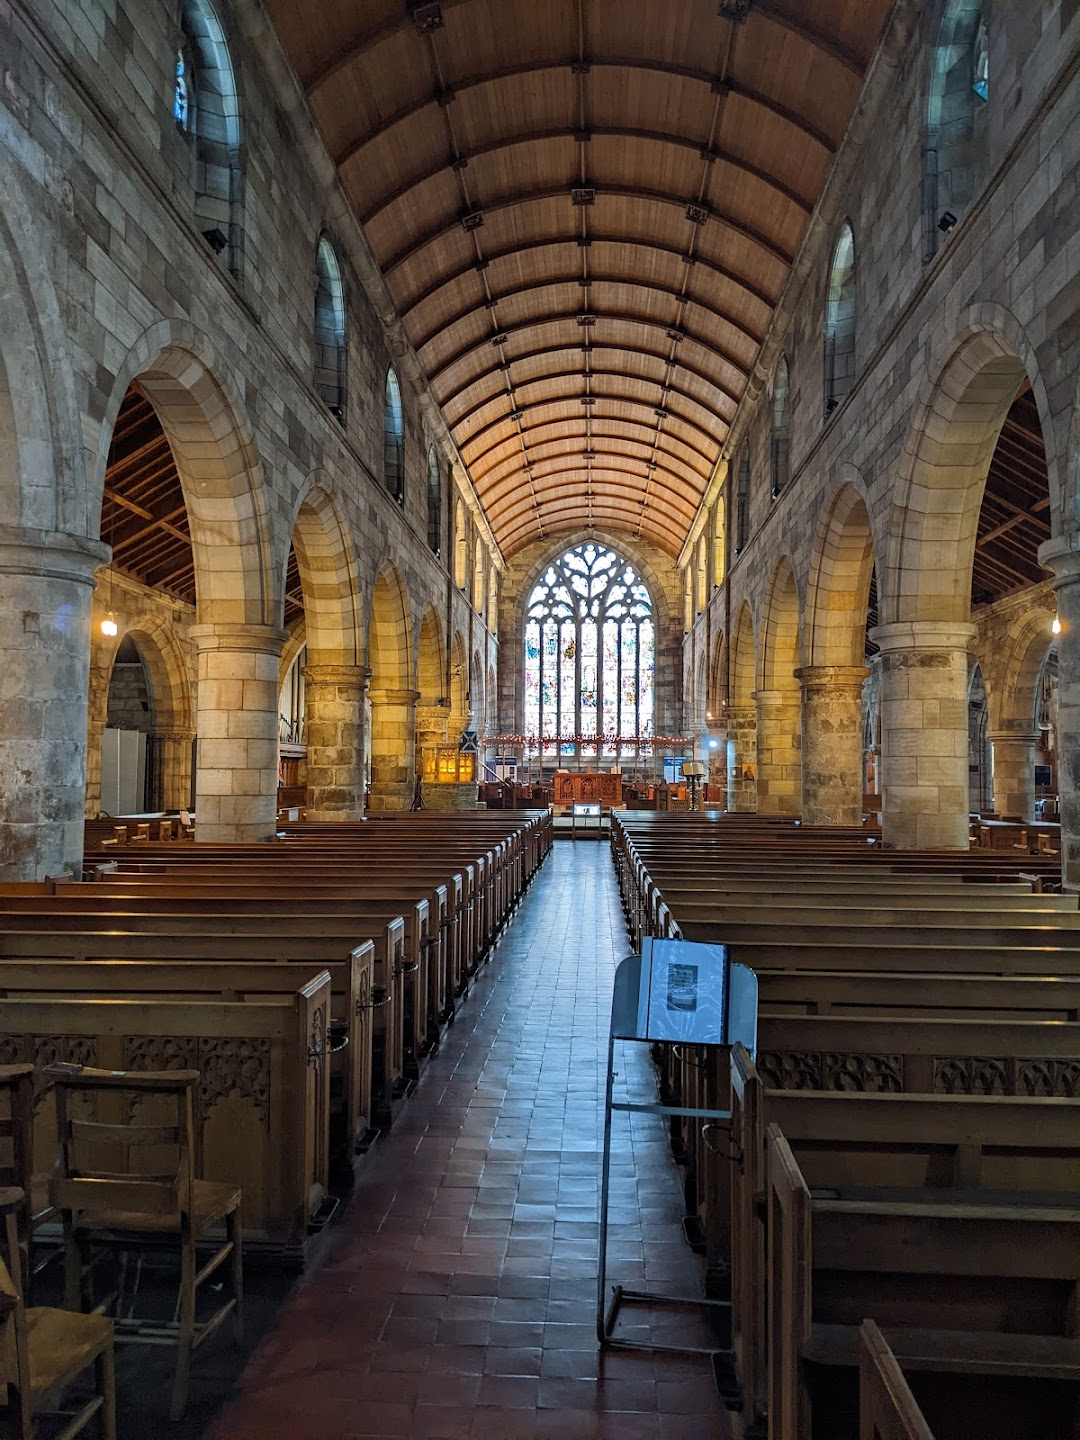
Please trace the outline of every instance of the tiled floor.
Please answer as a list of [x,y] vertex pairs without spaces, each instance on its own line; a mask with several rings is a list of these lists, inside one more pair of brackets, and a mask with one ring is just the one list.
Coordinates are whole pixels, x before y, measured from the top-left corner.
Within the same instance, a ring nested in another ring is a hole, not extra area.
[[[598,1352],[594,1327],[603,1079],[613,970],[628,946],[608,850],[604,844],[559,842],[397,1125],[380,1144],[341,1221],[327,1263],[285,1303],[277,1328],[257,1347],[239,1383],[239,1395],[205,1440],[359,1440],[368,1437],[462,1440],[583,1440],[589,1437],[723,1440],[730,1432],[705,1360],[642,1351]],[[682,1239],[680,1192],[660,1120],[617,1118],[609,1279],[700,1293],[697,1263]],[[627,1046],[619,1059],[620,1083],[642,1099],[654,1087],[645,1046]],[[669,1335],[672,1319],[644,1315],[635,1334]]]

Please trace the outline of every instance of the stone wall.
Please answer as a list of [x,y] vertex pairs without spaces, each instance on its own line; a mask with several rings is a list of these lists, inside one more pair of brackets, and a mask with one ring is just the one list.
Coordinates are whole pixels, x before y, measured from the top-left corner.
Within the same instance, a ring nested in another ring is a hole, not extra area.
[[[876,574],[881,626],[883,826],[894,843],[966,844],[966,745],[952,736],[952,721],[966,724],[966,654],[995,628],[989,617],[970,628],[969,600],[972,547],[986,469],[1005,412],[1022,383],[1030,383],[1039,413],[1048,462],[1051,524],[1068,564],[1073,553],[1080,446],[1078,294],[1080,207],[1075,177],[1080,166],[1076,88],[1080,54],[1080,11],[1056,1],[989,8],[990,75],[984,172],[969,205],[929,258],[924,215],[928,98],[944,4],[898,4],[791,277],[707,498],[679,560],[685,576],[700,568],[699,541],[715,536],[745,441],[751,457],[749,540],[737,555],[704,547],[712,585],[696,586],[694,622],[683,660],[688,686],[704,672],[707,698],[725,698],[713,678],[723,653],[724,631],[745,604],[754,620],[757,686],[765,694],[769,649],[790,617],[770,603],[779,570],[791,566],[796,591],[798,664],[803,668],[861,666],[870,565]],[[826,287],[836,238],[850,221],[856,254],[856,375],[850,393],[827,415],[824,402]],[[789,484],[771,495],[772,385],[782,355],[789,370]],[[821,813],[850,814],[859,777],[835,775],[832,796],[822,796],[820,768],[814,785]],[[1009,603],[1019,630],[1047,627],[1047,593],[1038,589]],[[1012,676],[995,676],[996,660],[984,665],[993,711],[995,689],[1013,725]],[[694,715],[707,707],[697,692],[687,698]],[[804,703],[803,747],[810,743]]]
[[[444,675],[455,635],[485,673],[498,662],[490,620],[447,575],[454,544],[450,517],[460,494],[471,552],[480,544],[485,574],[503,565],[473,493],[261,9],[255,0],[216,3],[233,61],[238,127],[225,210],[215,211],[194,140],[173,117],[174,64],[181,35],[177,8],[147,0],[44,2],[0,13],[0,288],[6,321],[0,341],[0,433],[5,439],[0,508],[0,598],[6,616],[34,617],[3,645],[4,692],[19,699],[0,742],[0,876],[17,879],[60,870],[80,858],[83,805],[96,809],[93,728],[99,724],[105,656],[90,614],[92,577],[107,554],[97,542],[106,458],[117,411],[136,379],[156,408],[176,458],[191,528],[199,604],[175,635],[191,685],[187,716],[168,733],[198,729],[205,740],[200,810],[215,815],[214,835],[269,833],[276,788],[276,676],[287,552],[300,522],[309,554],[305,584],[311,665],[370,666],[369,619],[377,576],[391,572],[400,579],[406,606],[409,666],[415,677],[421,617],[433,606],[443,632]],[[342,274],[346,321],[343,416],[333,414],[316,387],[315,256],[322,236],[331,239]],[[383,478],[383,393],[389,364],[399,375],[404,413],[405,497],[398,505]],[[439,554],[428,545],[427,456],[434,444],[444,482]],[[267,701],[241,722],[225,717],[222,683],[264,686]],[[202,233],[219,222],[229,233],[219,256]],[[226,815],[225,792],[247,794],[243,815]],[[175,620],[175,606],[160,596],[159,630]]]

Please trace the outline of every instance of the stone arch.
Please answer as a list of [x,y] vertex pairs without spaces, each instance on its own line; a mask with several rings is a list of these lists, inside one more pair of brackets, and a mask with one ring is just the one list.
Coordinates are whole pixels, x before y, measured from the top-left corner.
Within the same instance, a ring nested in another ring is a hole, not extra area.
[[776,563],[764,606],[761,631],[760,687],[757,693],[757,806],[759,813],[798,815],[801,802],[801,726],[799,682],[797,676],[801,658],[800,619],[801,608],[797,582],[790,557],[783,557]]
[[861,477],[850,467],[826,511],[814,545],[806,609],[805,648],[808,666],[861,667],[864,659],[867,612],[871,578],[875,568],[875,544],[871,518]]
[[183,0],[180,9],[180,35],[177,53],[173,114],[191,144],[191,174],[196,224],[209,245],[235,275],[241,274],[243,251],[242,208],[241,102],[237,76],[223,22],[211,0]]
[[99,515],[110,439],[122,400],[135,379],[153,405],[173,452],[188,514],[196,579],[198,617],[201,623],[277,625],[281,612],[284,571],[274,573],[267,538],[270,494],[246,411],[211,342],[185,321],[160,321],[146,331],[128,353],[116,377],[99,434],[93,465],[93,495]]
[[987,101],[989,88],[986,7],[983,0],[946,0],[934,43],[930,50],[930,70],[927,88],[924,190],[926,256],[929,260],[968,208],[986,175],[988,160],[989,118]]
[[484,667],[479,650],[474,650],[470,670],[469,698],[470,702],[471,725],[477,728],[481,725],[485,712],[485,685],[486,679]]
[[715,636],[710,662],[706,709],[708,722],[714,726],[721,724],[728,699],[728,678],[727,667],[728,659],[724,633],[722,631]]
[[713,567],[714,587],[722,586],[726,577],[726,526],[727,490],[725,485],[718,496],[713,517]]
[[472,586],[472,604],[478,615],[483,616],[485,600],[485,590],[487,575],[486,551],[482,540],[478,535],[475,540]]
[[[80,411],[70,359],[70,346],[49,268],[49,251],[41,243],[41,225],[25,195],[21,166],[0,146],[0,293],[4,322],[0,329],[0,522],[45,532],[58,531],[81,537],[96,536],[97,508],[87,496]],[[101,559],[95,539],[86,552],[85,602],[89,608],[90,568]]]
[[[320,479],[313,477],[299,498],[294,515],[291,536],[298,563],[304,598],[304,623],[309,664],[360,665],[364,653],[362,603],[358,582],[359,567],[350,529],[333,495]],[[281,572],[281,592],[284,592],[284,568]]]
[[428,604],[421,619],[417,649],[417,688],[419,692],[419,703],[426,706],[442,705],[446,702],[445,649],[441,620],[433,604]]
[[335,248],[329,236],[322,234],[317,242],[315,258],[314,338],[314,379],[316,392],[341,425],[345,424],[346,371],[347,348],[345,299],[340,267]]
[[384,383],[384,487],[400,504],[404,506],[405,491],[404,424],[401,389],[394,367],[388,367]]
[[1007,653],[997,667],[995,686],[988,687],[989,733],[994,755],[994,808],[1001,814],[1017,814],[1024,820],[1033,818],[1035,801],[1034,769],[1040,737],[1036,713],[1042,673],[1050,653],[1057,641],[1052,629],[1055,617],[1053,600],[1048,596],[1043,603],[1025,612],[1013,632]]
[[1030,382],[1038,409],[1046,454],[1052,513],[1060,515],[1060,490],[1053,428],[1049,423],[1045,389],[1032,348],[1018,323],[998,306],[978,306],[970,311],[959,338],[918,405],[904,454],[889,548],[889,582],[882,597],[882,621],[931,621],[962,623],[969,619],[971,576],[977,528],[987,472],[1006,413],[1026,377]]
[[450,686],[451,728],[465,729],[468,721],[469,703],[467,696],[469,685],[467,655],[464,637],[460,631],[455,631],[450,648]]
[[824,407],[826,419],[854,389],[856,374],[857,283],[855,238],[850,220],[845,220],[841,226],[832,252],[826,288],[824,377],[825,381]]
[[371,600],[368,639],[371,717],[370,736],[371,773],[370,804],[373,811],[402,810],[411,806],[414,780],[416,690],[412,688],[412,650],[407,589],[397,565],[385,560],[378,573]]
[[754,811],[757,807],[757,714],[755,700],[757,666],[754,627],[749,607],[744,601],[739,610],[732,637],[730,674],[731,686],[727,709],[727,801],[729,809],[737,811]]
[[454,583],[458,589],[465,591],[468,585],[468,533],[467,510],[463,500],[458,497],[454,507]]

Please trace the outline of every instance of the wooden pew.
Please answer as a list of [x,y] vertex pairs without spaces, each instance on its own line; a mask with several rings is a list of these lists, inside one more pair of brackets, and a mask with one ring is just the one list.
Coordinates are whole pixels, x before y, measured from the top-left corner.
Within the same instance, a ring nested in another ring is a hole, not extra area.
[[187,907],[163,913],[111,912],[108,907],[87,911],[72,911],[66,908],[38,913],[0,913],[0,960],[14,958],[106,959],[147,958],[147,945],[157,945],[156,958],[164,958],[163,946],[169,945],[171,957],[214,961],[226,957],[268,961],[286,958],[343,962],[360,944],[372,943],[374,999],[380,1002],[374,1010],[372,1109],[376,1124],[389,1125],[404,1093],[404,1074],[393,1066],[394,1046],[386,1042],[386,1033],[401,1033],[400,979],[393,973],[402,969],[404,953],[404,921],[398,915],[380,924],[318,913],[317,905],[298,915],[195,915]]
[[864,1320],[859,1330],[858,1349],[859,1379],[859,1440],[935,1440],[906,1381],[893,1353],[873,1320]]
[[770,1122],[782,1129],[812,1184],[850,1201],[931,1195],[935,1201],[995,1202],[1002,1198],[1055,1209],[1076,1204],[1076,1176],[1080,1161],[1080,1107],[1071,1100],[775,1091],[767,1088],[742,1046],[735,1046],[731,1058],[731,1153],[737,1158],[732,1170],[731,1221],[733,1324],[736,1359],[748,1404],[760,1415],[766,1403],[765,1295],[767,1271],[761,1203],[766,1189],[765,1132]]
[[[330,1005],[330,977],[324,971],[288,996],[270,996],[248,1003],[213,1000],[6,998],[0,1001],[0,1025],[5,1059],[33,1062],[37,1070],[56,1062],[82,1063],[108,1069],[199,1069],[202,1075],[196,1124],[203,1175],[242,1186],[244,1235],[294,1254],[302,1252],[305,1230],[327,1193],[329,1080],[326,1045]],[[40,1100],[35,1122],[35,1171],[48,1172],[55,1153],[55,1117],[47,1094]]]
[[[144,959],[0,959],[0,998],[50,998],[56,994],[73,998],[130,998],[152,994],[158,999],[183,1001],[215,999],[245,1003],[282,995],[291,996],[302,983],[324,971],[331,979],[331,1019],[345,1043],[330,1050],[330,1143],[339,1171],[351,1166],[355,1148],[367,1140],[373,1120],[372,1075],[373,945],[367,941],[341,960],[265,963],[256,959],[220,958],[213,962],[190,960],[182,953],[162,959],[160,937],[152,937]],[[110,937],[102,937],[107,949]]]
[[[1035,1427],[1043,1440],[1071,1440],[1080,1370],[1080,1341],[1076,1336],[1075,1296],[1080,1277],[1080,1211],[1074,1205],[1040,1206],[1002,1199],[997,1203],[926,1198],[851,1200],[813,1195],[780,1128],[771,1124],[767,1131],[767,1203],[769,1246],[769,1434],[777,1440],[804,1440],[818,1428],[832,1434],[843,1370],[855,1365],[858,1315],[876,1319],[905,1372],[930,1371],[947,1396],[958,1376],[952,1412],[965,1415],[961,1434],[977,1434],[984,1440],[1008,1440]],[[1026,1395],[1018,1402],[1016,1382],[1025,1382]],[[1048,1387],[1062,1392],[1051,1402]]]

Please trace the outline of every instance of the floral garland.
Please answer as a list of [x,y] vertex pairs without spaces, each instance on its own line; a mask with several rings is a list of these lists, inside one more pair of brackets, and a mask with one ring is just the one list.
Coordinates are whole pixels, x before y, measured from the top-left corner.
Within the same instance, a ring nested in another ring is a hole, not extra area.
[[606,747],[632,745],[644,748],[658,745],[681,746],[693,746],[693,737],[664,735],[636,736],[625,736],[606,734],[545,736],[518,734],[503,734],[486,737],[488,745],[517,745],[553,747],[557,745],[578,744],[594,745],[600,744]]

